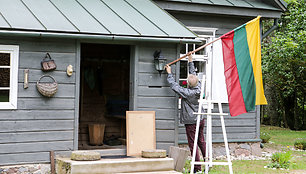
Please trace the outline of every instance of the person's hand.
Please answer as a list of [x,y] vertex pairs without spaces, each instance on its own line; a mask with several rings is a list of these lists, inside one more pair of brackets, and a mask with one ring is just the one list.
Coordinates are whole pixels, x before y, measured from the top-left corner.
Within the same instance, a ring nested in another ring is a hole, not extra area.
[[165,66],[165,67],[168,74],[171,74],[171,67],[168,65]]
[[192,59],[192,55],[189,51],[187,55],[188,55],[188,62],[192,62],[193,58]]

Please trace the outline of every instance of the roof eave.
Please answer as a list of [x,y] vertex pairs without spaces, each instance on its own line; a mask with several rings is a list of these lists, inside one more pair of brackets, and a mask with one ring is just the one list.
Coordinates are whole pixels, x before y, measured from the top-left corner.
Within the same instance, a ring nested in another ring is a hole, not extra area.
[[56,32],[32,31],[16,30],[0,30],[0,36],[6,36],[25,37],[54,38],[73,39],[77,39],[96,40],[117,41],[140,41],[157,42],[178,43],[201,43],[201,41],[195,38],[189,38],[169,37],[139,36],[134,36],[112,35],[95,34],[83,33],[72,33],[62,32],[64,33]]
[[280,18],[282,11],[280,10],[259,9],[240,7],[219,6],[214,5],[202,4],[198,4],[190,3],[188,4],[180,2],[168,1],[156,1],[156,2],[159,6],[165,10],[170,11],[180,12],[191,13],[201,13],[205,14],[224,15],[238,16],[251,17],[255,17],[259,15],[263,17],[264,18]]

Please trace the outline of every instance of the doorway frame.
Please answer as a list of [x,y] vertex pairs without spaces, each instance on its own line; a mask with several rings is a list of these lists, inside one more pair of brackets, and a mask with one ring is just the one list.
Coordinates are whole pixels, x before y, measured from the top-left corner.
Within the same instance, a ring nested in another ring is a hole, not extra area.
[[[129,110],[132,111],[137,107],[137,91],[135,88],[138,83],[137,73],[138,71],[138,63],[137,63],[139,58],[138,53],[138,47],[135,43],[131,42],[106,41],[92,40],[76,40],[76,60],[74,72],[75,72],[75,99],[74,106],[75,104],[74,115],[74,121],[73,146],[73,150],[78,150],[78,146],[79,126],[79,114],[80,114],[79,110],[80,102],[81,74],[80,69],[81,71],[81,44],[84,43],[99,44],[120,45],[129,45],[130,47],[130,64],[129,95]],[[111,151],[112,149],[108,150]]]

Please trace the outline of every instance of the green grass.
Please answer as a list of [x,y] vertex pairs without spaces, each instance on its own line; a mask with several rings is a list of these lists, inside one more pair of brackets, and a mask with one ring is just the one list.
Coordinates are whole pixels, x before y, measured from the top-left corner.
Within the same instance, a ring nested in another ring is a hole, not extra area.
[[261,132],[263,132],[268,133],[271,137],[270,141],[271,141],[275,144],[281,145],[284,146],[291,146],[293,147],[295,141],[299,138],[305,138],[306,136],[306,131],[295,131],[288,129],[277,127],[270,126],[266,126],[262,125],[261,128]]
[[[292,151],[292,157],[290,165],[289,170],[274,169],[264,168],[266,166],[272,161],[268,160],[238,160],[232,161],[233,167],[233,172],[236,174],[278,174],[287,173],[292,174],[296,173],[299,174],[306,173],[306,151]],[[294,143],[296,139],[306,137],[306,131],[294,131],[287,129],[277,127],[267,126],[261,126],[261,132],[265,132],[271,135],[270,143],[266,143],[263,149],[265,151],[271,152],[271,150],[278,151],[286,151],[294,147]],[[209,173],[210,174],[229,174],[228,166],[213,166]],[[190,170],[190,161],[187,161],[185,167]],[[188,172],[184,173],[187,174]]]

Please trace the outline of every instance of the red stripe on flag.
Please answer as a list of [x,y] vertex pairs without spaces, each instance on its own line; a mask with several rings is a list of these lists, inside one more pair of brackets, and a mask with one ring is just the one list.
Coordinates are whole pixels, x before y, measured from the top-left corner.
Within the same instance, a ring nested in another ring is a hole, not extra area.
[[234,47],[233,39],[234,37],[234,31],[232,31],[222,36],[221,35],[222,43],[223,54],[224,68],[224,74],[225,76],[228,95],[228,97],[230,113],[232,116],[236,116],[241,114],[246,113],[245,105],[241,89],[237,67],[235,58]]

